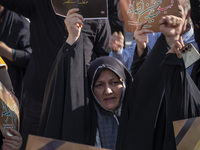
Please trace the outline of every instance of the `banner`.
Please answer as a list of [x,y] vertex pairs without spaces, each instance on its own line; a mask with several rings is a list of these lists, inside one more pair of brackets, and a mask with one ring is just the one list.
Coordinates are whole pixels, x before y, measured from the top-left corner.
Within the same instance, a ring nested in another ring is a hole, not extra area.
[[177,150],[200,150],[200,117],[196,117],[196,118],[185,119],[183,120],[175,121],[173,122],[174,132],[176,144]]
[[79,12],[86,20],[89,19],[107,19],[108,17],[107,4],[107,0],[51,0],[52,5],[54,10],[56,14],[61,16],[66,17],[68,10],[74,8],[79,8]]
[[109,149],[104,149],[98,148],[91,146],[69,142],[47,138],[39,136],[30,135],[29,134],[27,143],[26,148],[26,150],[107,150]]
[[173,15],[178,16],[178,7],[177,0],[120,0],[122,15],[123,13],[123,18],[125,23],[126,31],[129,32],[134,32],[138,24],[139,24],[144,21],[145,21],[149,22],[144,27],[152,30],[155,32],[159,32],[159,27],[158,23],[161,17],[165,15]]

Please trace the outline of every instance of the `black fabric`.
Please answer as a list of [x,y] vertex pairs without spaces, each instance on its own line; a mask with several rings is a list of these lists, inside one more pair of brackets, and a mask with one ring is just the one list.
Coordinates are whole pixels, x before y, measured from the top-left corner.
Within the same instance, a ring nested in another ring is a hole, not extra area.
[[[85,63],[84,52],[82,47],[83,41],[83,37],[81,36],[75,45],[71,46],[65,43],[59,52],[51,71],[47,83],[44,98],[41,115],[39,134],[43,136],[52,138],[74,142],[85,144],[91,144],[94,145],[94,141],[91,141],[88,143],[88,140],[86,134],[90,134],[87,131],[87,127],[86,120],[88,120],[87,115],[86,116],[87,111],[86,107],[88,103],[87,98],[87,93],[85,93],[84,89],[87,89],[87,84]],[[95,136],[95,126],[90,128],[94,133],[90,133]],[[79,44],[79,49],[73,48]],[[92,117],[96,113],[91,112]]]
[[[30,19],[31,44],[33,51],[29,64],[27,68],[23,86],[23,97],[20,111],[22,116],[21,121],[21,132],[23,137],[24,143],[26,143],[27,133],[33,134],[37,134],[37,131],[39,123],[40,115],[36,116],[33,114],[40,114],[47,78],[59,50],[68,37],[68,33],[64,21],[65,18],[60,16],[56,15],[52,7],[51,0],[0,0],[0,4],[9,9],[25,16]],[[83,41],[82,46],[85,53],[85,58],[86,64],[97,57],[108,55],[110,51],[108,45],[110,33],[110,28],[108,20],[88,20],[84,21],[82,30],[83,36]],[[31,113],[25,118],[23,118],[27,110],[33,110],[36,111]],[[33,104],[34,108],[28,104],[28,102]],[[26,126],[26,130],[24,130],[24,126]]]
[[[95,145],[97,126],[98,128],[97,114],[95,108],[95,103],[93,95],[92,95],[86,73],[86,66],[84,58],[84,53],[83,49],[76,49],[75,46],[81,46],[82,44],[81,40],[83,40],[82,33],[81,36],[78,40],[75,45],[71,46],[65,43],[59,52],[48,79],[44,98],[42,111],[41,116],[39,134],[43,136],[63,140],[84,144]],[[93,73],[93,69],[94,69],[100,65],[98,60],[106,65],[109,59],[112,68],[118,68],[120,73],[124,75],[123,77],[127,82],[129,86],[131,82],[131,77],[126,68],[116,59],[109,57],[101,57],[93,62],[88,72],[90,81]],[[115,59],[114,63],[112,60]]]
[[6,63],[8,67],[8,72],[12,82],[16,97],[20,100],[21,99],[22,85],[23,80],[26,70],[27,65],[28,65],[32,50],[30,44],[30,38],[29,23],[27,19],[26,19],[22,16],[8,10],[4,9],[5,11],[2,22],[0,25],[0,41],[4,42],[7,45],[15,50],[15,56],[12,61],[7,60],[9,59],[3,58]]
[[200,60],[199,60],[195,62],[191,75],[191,76],[193,80],[197,86],[200,91]]
[[[9,9],[25,16],[30,19],[31,44],[33,51],[34,51],[29,64],[25,78],[24,83],[24,88],[31,94],[36,97],[41,97],[36,99],[36,100],[40,101],[43,96],[45,86],[48,75],[54,60],[58,52],[62,45],[65,41],[68,36],[68,33],[64,23],[65,18],[60,16],[56,15],[54,11],[50,0],[41,0],[43,1],[35,0],[36,1],[28,0],[1,0],[0,4]],[[82,30],[82,33],[84,33],[84,43],[83,47],[86,52],[86,60],[88,64],[92,59],[97,57],[102,56],[108,55],[110,51],[108,46],[108,42],[110,33],[110,29],[108,20],[85,20]]]
[[139,69],[143,63],[147,58],[148,47],[147,49],[146,47],[142,55],[139,57],[137,53],[137,47],[136,45],[135,50],[133,57],[133,61],[131,65],[131,75],[134,77],[136,73]]
[[[194,27],[195,40],[198,45],[199,49],[200,47],[200,1],[198,0],[190,0],[191,8],[191,17]],[[196,61],[198,62],[195,62],[192,72],[191,76],[197,86],[198,86],[198,87],[200,91],[200,60]]]
[[108,0],[108,17],[111,28],[111,33],[116,32],[117,32],[121,31],[124,36],[124,22],[120,21],[118,17],[117,6],[120,1],[118,0]]
[[157,40],[157,41],[149,56],[144,63],[140,68],[136,74],[132,85],[130,89],[128,98],[127,103],[123,109],[119,128],[119,132],[117,145],[117,149],[121,150],[122,149],[130,150],[134,149],[145,150],[176,150],[175,143],[172,122],[174,120],[178,120],[191,117],[199,116],[199,100],[200,94],[196,86],[193,82],[189,76],[185,71],[183,61],[175,57],[168,55],[164,63],[162,63],[165,58],[167,52],[169,48],[167,44],[163,35]]
[[[99,58],[94,61],[90,65],[88,69],[88,75],[90,84],[92,84],[93,77],[95,73],[98,69],[97,69],[100,65],[102,69],[103,68],[110,68],[114,71],[115,71],[117,75],[122,78],[125,83],[126,83],[127,87],[129,87],[131,83],[129,82],[132,80],[130,74],[121,62],[112,57],[104,57],[102,58],[103,57]],[[128,77],[129,75],[129,79]]]

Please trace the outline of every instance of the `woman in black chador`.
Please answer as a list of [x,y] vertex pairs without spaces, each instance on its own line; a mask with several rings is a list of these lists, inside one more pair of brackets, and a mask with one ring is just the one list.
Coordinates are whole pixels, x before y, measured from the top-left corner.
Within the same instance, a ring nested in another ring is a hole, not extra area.
[[68,38],[59,52],[49,76],[45,92],[44,101],[41,115],[40,128],[40,135],[47,137],[78,143],[91,145],[104,148],[115,149],[120,114],[123,103],[126,99],[126,92],[132,81],[131,75],[121,62],[116,59],[107,56],[98,58],[91,63],[87,72],[84,56],[85,51],[80,48],[76,50],[75,45],[83,39],[82,34],[80,34],[83,19],[82,16],[77,13],[78,9],[73,9],[68,12],[65,22],[70,34]]

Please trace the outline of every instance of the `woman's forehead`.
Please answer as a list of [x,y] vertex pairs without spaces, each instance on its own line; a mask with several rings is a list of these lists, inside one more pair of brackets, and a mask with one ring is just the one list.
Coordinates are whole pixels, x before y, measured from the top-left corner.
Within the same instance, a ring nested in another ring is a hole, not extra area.
[[97,80],[108,79],[118,78],[118,77],[112,70],[108,69],[103,69],[100,74]]

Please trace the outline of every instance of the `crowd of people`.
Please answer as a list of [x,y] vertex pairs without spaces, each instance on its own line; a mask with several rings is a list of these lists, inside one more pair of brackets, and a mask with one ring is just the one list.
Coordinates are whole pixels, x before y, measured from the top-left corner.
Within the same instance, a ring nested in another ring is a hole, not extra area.
[[[190,67],[186,69],[183,61],[181,51],[185,44],[192,43],[198,51],[200,47],[200,2],[193,0],[178,0],[178,16],[168,15],[162,17],[159,22],[159,34],[143,27],[146,22],[139,24],[134,33],[134,39],[129,49],[124,49],[124,24],[119,0],[109,1],[109,19],[85,20],[79,12],[78,8],[70,9],[65,18],[55,14],[50,0],[37,1],[27,0],[0,0],[0,55],[8,65],[7,71],[4,65],[0,65],[0,80],[10,91],[16,95],[20,103],[20,131],[9,129],[13,136],[9,137],[1,137],[3,150],[10,149],[14,150],[25,149],[29,133],[31,134],[103,148],[125,150],[139,149],[144,150],[176,150],[172,121],[200,116],[200,60],[196,62]],[[193,22],[188,22],[190,17]]]

